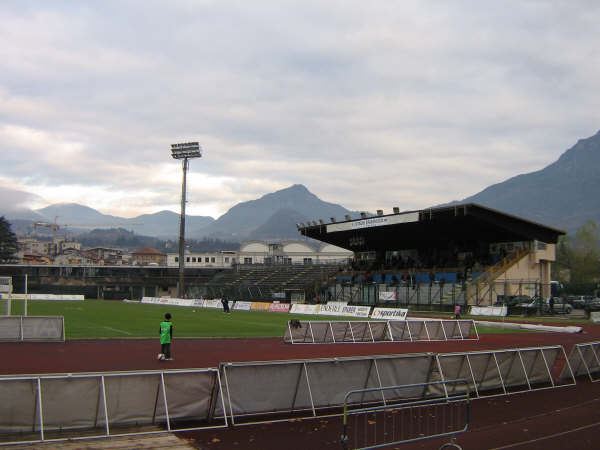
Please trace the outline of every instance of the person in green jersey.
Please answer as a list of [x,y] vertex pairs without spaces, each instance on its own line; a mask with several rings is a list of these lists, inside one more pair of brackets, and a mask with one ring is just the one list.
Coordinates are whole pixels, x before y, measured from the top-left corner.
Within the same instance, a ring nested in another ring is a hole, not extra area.
[[171,345],[173,333],[173,325],[171,321],[171,313],[166,313],[163,320],[160,324],[159,332],[161,348],[161,351],[158,355],[157,359],[162,360],[172,360],[171,353]]

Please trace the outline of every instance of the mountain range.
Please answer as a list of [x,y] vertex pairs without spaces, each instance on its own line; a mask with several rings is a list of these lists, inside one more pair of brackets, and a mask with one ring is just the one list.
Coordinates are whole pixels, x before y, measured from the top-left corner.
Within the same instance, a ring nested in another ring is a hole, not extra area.
[[554,162],[539,171],[518,175],[505,181],[488,187],[480,192],[461,201],[460,203],[477,203],[532,220],[570,232],[574,232],[587,221],[592,220],[600,224],[600,131],[589,138],[581,139],[572,147],[566,151]]
[[[557,161],[538,171],[518,175],[503,182],[490,186],[482,191],[455,203],[477,203],[571,232],[590,219],[600,223],[600,131],[593,136],[580,140],[572,147],[564,152]],[[197,239],[208,237],[237,242],[252,239],[299,239],[296,223],[322,219],[328,221],[331,216],[341,220],[347,215],[357,217],[358,213],[349,210],[340,205],[323,201],[302,185],[297,184],[253,200],[239,203],[217,219],[207,216],[186,216],[186,237]],[[171,211],[165,211],[129,218],[107,215],[87,206],[72,203],[51,205],[37,210],[0,211],[11,221],[16,232],[31,229],[33,221],[57,222],[74,233],[86,231],[93,228],[124,228],[137,234],[169,239],[177,238],[179,227],[179,214]]]
[[[296,223],[302,222],[321,217],[325,218],[334,217],[341,219],[348,213],[356,218],[357,214],[339,205],[323,201],[313,194],[304,185],[294,185],[279,191],[267,194],[258,199],[237,204],[216,220],[208,216],[186,216],[186,238],[199,239],[207,237],[229,241],[240,242],[251,239],[299,239]],[[37,210],[27,210],[21,209],[18,213],[6,214],[18,234],[30,234],[33,222],[59,223],[60,228],[68,230],[71,234],[78,234],[96,228],[121,228],[133,231],[137,234],[172,240],[178,236],[179,228],[179,214],[169,211],[162,211],[152,214],[141,215],[133,218],[125,218],[104,214],[90,207],[73,203],[51,205]]]

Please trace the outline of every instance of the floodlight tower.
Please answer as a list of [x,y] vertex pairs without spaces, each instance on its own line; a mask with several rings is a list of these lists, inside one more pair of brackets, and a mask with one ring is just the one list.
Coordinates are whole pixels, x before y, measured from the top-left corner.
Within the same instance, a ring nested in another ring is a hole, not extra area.
[[203,155],[198,142],[186,142],[186,143],[171,144],[171,151],[173,159],[182,160],[183,177],[182,182],[181,205],[179,241],[179,271],[178,298],[184,298],[185,294],[184,283],[185,253],[185,216],[186,194],[186,174],[189,166],[188,159],[199,158]]

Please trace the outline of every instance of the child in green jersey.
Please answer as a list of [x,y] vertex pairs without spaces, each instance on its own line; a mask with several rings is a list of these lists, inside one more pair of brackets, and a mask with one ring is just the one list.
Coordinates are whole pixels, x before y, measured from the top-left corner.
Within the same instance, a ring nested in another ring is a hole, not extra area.
[[161,353],[158,354],[157,359],[160,360],[172,360],[171,353],[171,344],[173,333],[173,325],[171,321],[171,313],[165,313],[164,320],[160,324],[159,332],[161,348]]

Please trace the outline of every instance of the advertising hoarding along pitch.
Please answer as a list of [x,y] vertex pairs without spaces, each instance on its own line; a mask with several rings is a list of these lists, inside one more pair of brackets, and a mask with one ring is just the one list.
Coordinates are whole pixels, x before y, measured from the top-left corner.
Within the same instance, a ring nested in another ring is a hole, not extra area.
[[383,308],[377,307],[373,309],[371,316],[372,319],[395,320],[406,320],[407,312],[408,314],[408,309],[394,308]]

